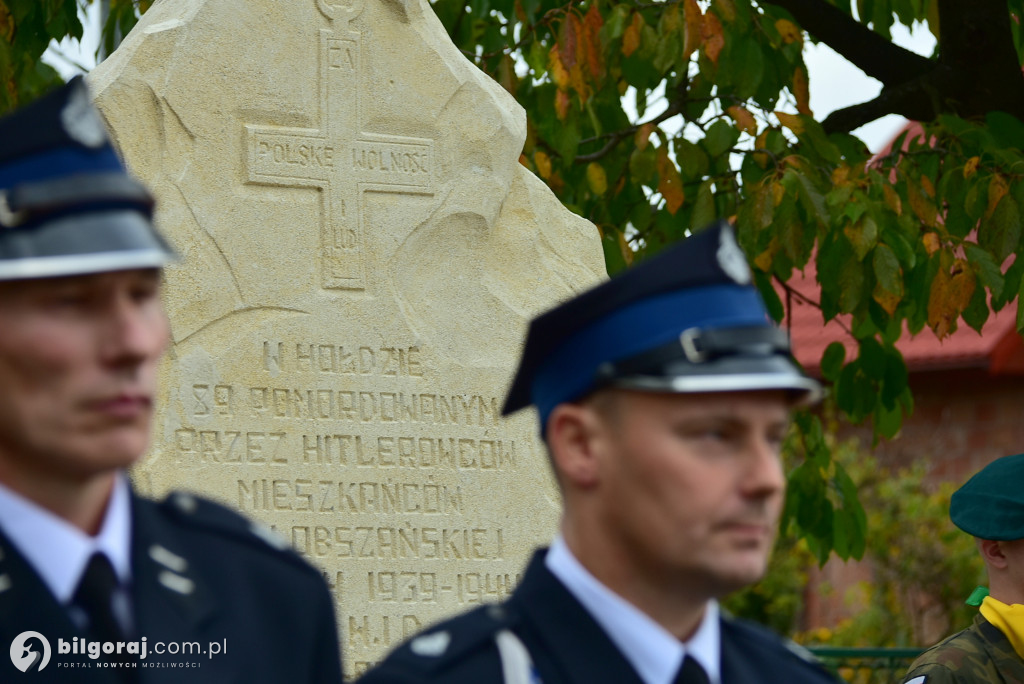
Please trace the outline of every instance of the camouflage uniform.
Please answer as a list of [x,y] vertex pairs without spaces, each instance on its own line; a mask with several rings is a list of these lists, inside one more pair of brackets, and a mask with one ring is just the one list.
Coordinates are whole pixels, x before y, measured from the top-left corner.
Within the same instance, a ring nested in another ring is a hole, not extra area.
[[1024,684],[1024,660],[1014,650],[1010,642],[1000,630],[978,613],[970,627],[946,639],[923,653],[912,665],[904,680],[904,684],[970,684],[981,683]]

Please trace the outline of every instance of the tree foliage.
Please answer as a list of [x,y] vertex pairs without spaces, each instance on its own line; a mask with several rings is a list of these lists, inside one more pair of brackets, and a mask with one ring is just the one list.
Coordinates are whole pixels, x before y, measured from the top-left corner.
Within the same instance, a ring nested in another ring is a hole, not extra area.
[[[78,11],[94,4],[96,0],[0,0],[0,114],[31,101],[63,81],[56,70],[42,61],[42,56],[52,40],[60,41],[66,38],[82,39],[83,30]],[[118,37],[126,35],[135,24],[139,14],[152,6],[152,0],[109,0],[109,12],[106,18],[100,50],[107,55],[114,49]]]
[[[814,266],[821,295],[807,302],[819,307],[824,321],[839,320],[856,343],[857,355],[848,359],[843,345],[833,343],[822,356],[821,371],[843,416],[855,423],[871,420],[877,437],[894,437],[913,406],[906,366],[894,342],[908,334],[933,334],[942,339],[963,324],[980,331],[989,315],[1014,301],[1024,288],[1021,225],[1024,202],[1024,86],[1020,72],[1024,0],[617,0],[431,0],[436,13],[465,55],[504,86],[526,108],[529,132],[521,162],[539,175],[569,208],[599,226],[609,271],[616,272],[721,216],[735,219],[741,244],[754,264],[756,281],[774,318],[785,321],[784,299],[804,298],[787,284],[795,272]],[[804,458],[791,474],[786,516],[823,562],[832,550],[844,558],[864,553],[866,516],[844,467],[833,459],[817,416],[803,415],[791,443]],[[75,10],[94,0],[0,0],[0,112],[31,98],[57,78],[39,59],[49,39],[82,34]],[[810,39],[825,43],[884,85],[877,99],[833,113],[820,122],[811,111],[803,47]],[[923,122],[922,133],[903,137],[877,158],[849,131],[890,112]],[[896,22],[909,26],[922,21],[939,39],[935,57],[925,58],[892,44],[889,33]],[[104,44],[129,30],[148,0],[111,0]],[[1024,328],[1024,309],[1018,308],[1018,329]]]
[[[779,322],[786,318],[784,299],[803,296],[787,284],[797,270],[815,267],[823,321],[839,320],[858,346],[852,359],[838,342],[826,349],[820,368],[844,417],[856,424],[870,419],[877,437],[894,437],[913,406],[906,365],[894,343],[903,336],[924,332],[944,338],[964,324],[979,331],[989,316],[1016,299],[1022,288],[1021,215],[1024,199],[1024,83],[1021,74],[1022,0],[784,0],[579,0],[433,0],[437,14],[468,57],[510,91],[528,112],[529,132],[521,163],[536,171],[569,208],[593,221],[600,229],[610,271],[617,271],[721,216],[733,218],[769,309]],[[832,550],[845,559],[865,552],[866,517],[849,474],[829,453],[818,416],[802,415],[792,444],[805,458],[791,473],[786,515],[823,563]],[[808,40],[823,41],[884,86],[878,98],[817,120],[811,110],[803,47]],[[875,156],[849,131],[890,112],[923,122],[922,133],[902,136],[885,155]],[[891,43],[890,32],[894,24],[924,22],[939,40],[935,58],[921,57]]]

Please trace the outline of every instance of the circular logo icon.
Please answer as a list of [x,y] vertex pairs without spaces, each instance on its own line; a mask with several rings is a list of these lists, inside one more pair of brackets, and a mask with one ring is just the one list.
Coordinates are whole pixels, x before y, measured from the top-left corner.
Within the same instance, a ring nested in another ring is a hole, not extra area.
[[13,641],[10,648],[11,661],[20,671],[25,672],[32,670],[40,671],[45,668],[51,658],[51,649],[48,640],[40,633],[33,631],[27,631],[18,635]]

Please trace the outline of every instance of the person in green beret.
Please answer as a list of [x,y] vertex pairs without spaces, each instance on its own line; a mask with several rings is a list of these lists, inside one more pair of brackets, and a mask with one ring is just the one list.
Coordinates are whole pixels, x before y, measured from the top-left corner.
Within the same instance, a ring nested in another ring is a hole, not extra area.
[[1024,453],[998,459],[976,474],[952,496],[950,508],[950,519],[961,529],[974,537],[987,569],[989,589],[979,588],[968,602],[981,608],[971,626],[939,643],[924,653],[913,663],[904,679],[904,684],[965,684],[979,682],[998,682],[1024,684]]

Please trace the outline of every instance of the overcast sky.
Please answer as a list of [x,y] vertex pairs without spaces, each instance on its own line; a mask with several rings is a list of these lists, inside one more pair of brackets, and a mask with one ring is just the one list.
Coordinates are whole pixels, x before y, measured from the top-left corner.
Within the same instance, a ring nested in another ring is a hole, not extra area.
[[[850,64],[827,46],[806,44],[804,56],[809,71],[810,103],[816,117],[821,120],[834,110],[873,99],[880,92],[881,84]],[[85,35],[82,42],[67,40],[60,45],[59,52],[49,51],[43,58],[60,71],[66,78],[81,72],[76,63],[88,69],[95,65],[95,54],[99,36],[98,3],[93,3],[85,20]],[[904,120],[897,116],[888,116],[862,127],[854,132],[873,150],[878,151],[901,129]],[[920,25],[912,32],[897,24],[893,29],[893,41],[921,55],[930,56],[936,40],[927,29]]]

